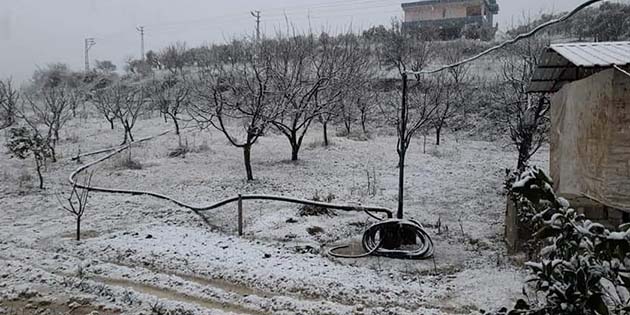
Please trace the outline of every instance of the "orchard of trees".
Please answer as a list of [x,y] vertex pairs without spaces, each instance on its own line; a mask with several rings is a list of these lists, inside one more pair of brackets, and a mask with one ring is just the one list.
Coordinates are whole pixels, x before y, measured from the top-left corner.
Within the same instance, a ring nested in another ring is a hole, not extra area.
[[[404,174],[405,156],[414,136],[434,134],[435,145],[441,145],[445,131],[465,129],[470,114],[491,110],[496,128],[505,131],[519,152],[518,169],[525,167],[529,158],[546,139],[546,97],[527,95],[525,87],[540,51],[548,43],[543,40],[532,40],[500,55],[501,66],[494,78],[482,77],[467,64],[433,75],[406,75],[410,71],[418,71],[460,60],[484,49],[486,44],[477,41],[461,40],[445,42],[435,40],[432,32],[406,32],[395,21],[390,27],[378,26],[359,34],[350,32],[342,34],[301,34],[291,31],[258,40],[244,38],[224,44],[190,48],[184,43],[176,43],[159,51],[149,51],[143,60],[128,60],[124,73],[116,73],[116,66],[109,61],[98,61],[90,73],[74,72],[62,64],[54,64],[36,71],[28,84],[18,89],[10,80],[0,81],[1,128],[27,128],[11,132],[33,143],[25,153],[10,149],[15,157],[24,158],[31,152],[39,164],[56,161],[60,133],[72,118],[91,116],[102,117],[111,129],[119,132],[122,145],[135,140],[135,128],[139,119],[152,114],[161,115],[178,136],[184,122],[215,130],[236,148],[242,150],[245,175],[248,180],[254,179],[252,160],[258,140],[271,132],[286,137],[288,158],[297,162],[306,136],[316,124],[321,127],[322,146],[330,146],[332,129],[353,138],[368,139],[375,128],[388,128],[399,136],[398,149],[400,174]],[[180,137],[177,145],[184,150],[186,145]],[[533,110],[528,105],[533,101],[540,106]]]

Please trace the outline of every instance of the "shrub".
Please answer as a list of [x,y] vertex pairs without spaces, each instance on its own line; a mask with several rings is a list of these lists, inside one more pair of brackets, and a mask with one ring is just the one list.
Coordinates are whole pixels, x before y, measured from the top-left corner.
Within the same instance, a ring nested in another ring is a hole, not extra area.
[[523,221],[532,224],[537,232],[533,235],[543,246],[539,253],[538,261],[527,263],[533,274],[529,282],[534,293],[529,295],[537,299],[520,300],[512,311],[503,310],[498,314],[533,314],[537,315],[558,314],[625,314],[630,308],[630,224],[620,225],[617,231],[610,231],[602,225],[591,221],[571,208],[568,201],[557,196],[552,188],[552,181],[541,169],[531,168],[524,172],[512,186],[513,198],[518,204]]
[[9,129],[8,141],[6,145],[13,157],[24,160],[25,159],[32,155],[36,165],[36,169],[38,176],[40,189],[44,189],[44,180],[42,174],[42,169],[48,158],[52,157],[53,155],[49,145],[45,139],[36,130],[23,127],[18,127]]
[[[326,215],[330,217],[337,215],[334,210],[323,207],[317,206],[305,205],[300,208],[298,215],[303,216],[317,216]],[[312,197],[312,201],[329,203],[333,201],[337,197],[333,194],[329,194],[325,197],[321,197],[318,192]]]

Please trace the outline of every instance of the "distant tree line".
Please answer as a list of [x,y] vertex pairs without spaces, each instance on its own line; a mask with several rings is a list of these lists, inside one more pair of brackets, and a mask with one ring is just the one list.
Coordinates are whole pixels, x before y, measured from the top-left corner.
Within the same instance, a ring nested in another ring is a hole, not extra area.
[[[567,38],[573,38],[580,41],[617,41],[630,39],[630,4],[625,3],[607,2],[603,2],[600,6],[587,8],[582,11],[572,18],[565,22],[552,27],[546,30],[546,33],[553,36],[559,36]],[[566,12],[555,14],[544,14],[524,25],[514,28],[507,33],[510,37],[527,31],[550,20],[555,19],[566,14]]]

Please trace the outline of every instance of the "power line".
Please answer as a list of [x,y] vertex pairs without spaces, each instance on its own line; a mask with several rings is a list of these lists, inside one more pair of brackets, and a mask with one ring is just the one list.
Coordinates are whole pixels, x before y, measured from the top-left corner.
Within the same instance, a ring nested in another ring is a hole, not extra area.
[[[356,16],[361,10],[384,8],[395,5],[397,9],[396,12],[401,11],[399,5],[401,1],[393,0],[344,0],[342,1],[331,1],[316,3],[309,5],[302,5],[266,8],[265,10],[268,22],[281,21],[285,21],[287,16],[295,16],[297,12],[302,10],[306,13],[320,15],[323,13],[332,12],[338,13],[345,12],[352,12],[355,14],[347,14],[343,16],[329,16],[336,17]],[[197,19],[166,23],[144,24],[144,28],[159,32],[173,32],[180,28],[193,27],[191,26],[200,24],[213,25],[233,25],[235,20],[243,20],[247,17],[244,11],[243,13],[225,14]],[[116,32],[94,36],[100,40],[109,40],[113,38],[123,37],[127,33],[124,29]],[[317,17],[318,20],[324,17]]]
[[[304,15],[300,14],[299,15],[286,13],[281,15],[275,15],[265,14],[270,17],[265,19],[266,22],[286,22],[288,20],[292,22],[300,21],[311,18],[318,19],[346,17],[360,17],[360,14],[373,13],[386,13],[391,14],[402,13],[402,11],[396,9],[388,10],[382,10],[389,7],[388,5],[384,6],[371,6],[348,8],[333,10],[329,9],[320,11],[312,11],[308,12]],[[229,22],[216,21],[207,21],[206,27],[195,27],[196,31],[213,28],[219,26],[234,26],[234,19]],[[154,29],[160,33],[164,33],[177,32],[189,27],[188,25],[181,25],[167,28],[156,28]],[[326,16],[321,16],[328,12],[342,13],[332,15],[326,14]],[[352,14],[342,14],[347,12],[352,12]],[[242,15],[240,19],[244,19],[244,15]],[[315,13],[315,17],[311,15]]]
[[[284,7],[267,8],[264,10],[269,17],[284,17],[285,15],[289,15],[299,10],[310,11],[332,12],[347,11],[353,11],[368,8],[388,7],[391,5],[397,5],[401,2],[397,1],[391,2],[393,0],[347,0],[343,1],[326,2],[313,5],[304,5]],[[244,14],[242,13],[235,14],[224,14],[216,16],[212,16],[199,19],[179,21],[170,23],[150,24],[145,25],[149,28],[156,30],[173,26],[188,25],[211,22],[215,22],[219,20],[239,18],[243,18]],[[362,7],[358,7],[355,5],[380,4],[387,3],[388,4],[375,7],[372,5]],[[327,10],[318,10],[320,9],[329,9]],[[339,8],[340,9],[332,10],[335,8]]]

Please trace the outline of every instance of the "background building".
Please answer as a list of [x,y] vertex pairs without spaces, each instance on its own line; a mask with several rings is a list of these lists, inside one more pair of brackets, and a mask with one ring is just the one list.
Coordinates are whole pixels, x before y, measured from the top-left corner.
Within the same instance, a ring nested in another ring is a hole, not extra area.
[[[495,0],[426,0],[402,4],[404,15],[403,27],[408,30],[421,29],[434,30],[438,31],[439,35],[446,39],[462,37],[460,36],[483,38],[482,30],[492,30],[490,33],[494,36],[496,29],[493,16],[499,13],[499,7]],[[473,32],[478,31],[477,37]]]

